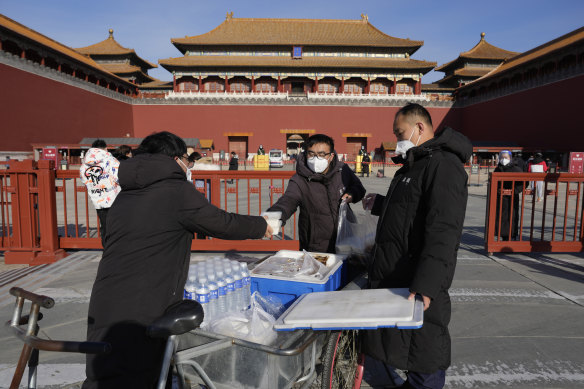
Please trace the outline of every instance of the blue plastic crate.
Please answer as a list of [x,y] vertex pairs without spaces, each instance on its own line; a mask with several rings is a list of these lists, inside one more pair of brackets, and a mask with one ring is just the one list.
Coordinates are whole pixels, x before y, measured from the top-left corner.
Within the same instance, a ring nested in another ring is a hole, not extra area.
[[[254,274],[255,269],[251,271],[251,293],[257,291],[263,296],[274,296],[280,299],[286,308],[292,304],[297,298],[306,293],[329,291],[334,291],[344,286],[343,281],[346,277],[342,277],[343,271],[343,260],[346,256],[324,253],[311,253],[311,254],[331,256],[336,259],[336,263],[332,265],[330,270],[326,277],[321,280],[310,281],[260,274]],[[280,257],[286,256],[295,257],[299,257],[304,253],[296,251],[281,250],[273,256]],[[256,268],[260,269],[261,264]]]

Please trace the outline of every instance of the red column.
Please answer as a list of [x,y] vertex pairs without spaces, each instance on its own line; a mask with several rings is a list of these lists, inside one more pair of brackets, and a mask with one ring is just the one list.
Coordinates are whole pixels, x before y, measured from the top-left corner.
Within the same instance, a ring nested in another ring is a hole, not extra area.
[[41,66],[43,66],[45,65],[45,57],[42,57],[41,60],[41,64],[40,62]]
[[421,94],[421,79],[416,82],[415,90],[415,94],[417,95]]
[[173,74],[173,92],[176,92],[177,90],[176,77],[174,73]]
[[367,85],[366,94],[369,94],[370,92],[370,77],[368,77]]
[[2,40],[0,40],[0,50],[2,50]]
[[252,93],[256,92],[255,91],[255,80],[253,74],[251,80],[251,85]]
[[73,77],[76,77],[76,71],[77,70],[73,69],[72,74]]
[[58,69],[56,69],[60,72],[61,72],[62,66],[60,63],[58,66]]
[[314,93],[318,93],[318,79],[319,78],[315,77],[314,89]]
[[227,74],[225,77],[225,93],[229,92],[230,90],[228,80]]
[[282,92],[281,78],[279,74],[278,79],[277,90],[278,92]]
[[396,81],[395,76],[392,81],[391,90],[391,94],[395,94],[396,92]]
[[85,81],[88,82],[89,81],[89,77],[86,73],[85,77]]
[[23,59],[27,59],[26,58],[25,50],[22,50],[21,52],[21,56],[19,56]]
[[202,90],[202,77],[200,74],[198,82],[199,88],[198,86],[199,90],[199,94]]
[[342,76],[341,83],[340,93],[344,93],[344,76]]

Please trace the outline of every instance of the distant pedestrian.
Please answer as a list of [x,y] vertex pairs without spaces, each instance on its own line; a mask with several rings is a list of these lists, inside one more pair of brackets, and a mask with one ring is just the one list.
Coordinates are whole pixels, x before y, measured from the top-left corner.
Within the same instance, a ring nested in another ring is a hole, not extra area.
[[120,145],[117,149],[112,152],[112,155],[119,161],[125,160],[132,157],[132,149],[130,146],[126,145]]
[[[229,170],[232,171],[236,171],[238,170],[239,160],[238,156],[233,150],[231,153],[231,157],[229,161]],[[231,179],[227,181],[229,184],[233,184],[234,180],[232,179]]]
[[[522,191],[523,185],[522,181],[516,181],[514,185],[512,181],[503,181],[502,186],[500,182],[497,191],[497,198],[495,228],[495,236],[500,236],[501,240],[506,241],[510,238],[516,240],[518,236],[519,216],[519,195]],[[509,150],[501,150],[499,158],[499,163],[493,172],[514,172],[521,173],[522,169],[517,164],[515,159]],[[510,190],[513,189],[513,193],[509,195],[500,193],[504,190]]]
[[105,248],[107,216],[108,211],[119,193],[121,189],[118,183],[118,175],[119,161],[112,154],[107,151],[107,144],[103,139],[98,139],[93,142],[92,146],[85,155],[80,170],[80,175],[82,182],[86,185],[88,194],[97,212],[100,226],[100,234],[103,245]]
[[363,175],[366,174],[368,178],[369,177],[370,171],[370,164],[371,160],[368,153],[365,151],[364,155],[363,153],[363,158],[361,164],[361,177],[365,176]]
[[[547,172],[548,168],[547,164],[543,159],[543,155],[540,153],[536,153],[535,156],[531,162],[528,167],[529,172],[536,173],[543,173]],[[543,181],[537,181],[534,186],[532,181],[532,186],[535,191],[536,202],[540,202],[543,198],[544,194]]]

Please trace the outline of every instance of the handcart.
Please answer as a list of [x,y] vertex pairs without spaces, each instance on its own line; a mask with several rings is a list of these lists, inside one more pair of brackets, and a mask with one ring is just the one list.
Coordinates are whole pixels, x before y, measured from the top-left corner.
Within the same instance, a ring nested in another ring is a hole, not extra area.
[[[152,328],[163,335],[171,333],[169,338],[159,381],[158,388],[164,388],[170,366],[173,365],[182,388],[190,388],[192,384],[201,384],[209,388],[359,388],[363,376],[364,360],[358,349],[357,330],[383,327],[420,328],[423,320],[423,304],[421,299],[407,304],[408,289],[393,289],[361,290],[357,284],[352,283],[340,292],[307,293],[294,302],[278,320],[273,328],[281,331],[273,345],[266,346],[197,329],[183,333],[179,331],[161,330],[165,325],[155,323]],[[356,306],[366,306],[362,301],[367,301],[370,309],[360,309]],[[160,320],[169,322],[169,318],[165,316]],[[338,309],[342,306],[349,309]]]
[[[354,292],[375,293],[380,290],[361,291],[359,286],[353,282],[339,292],[329,292],[305,294],[295,301],[279,319],[274,328],[281,330],[274,344],[266,346],[231,337],[211,333],[198,328],[203,318],[201,306],[195,301],[185,300],[175,306],[148,328],[150,336],[168,338],[160,374],[158,388],[164,388],[170,371],[175,377],[178,388],[185,389],[200,383],[209,388],[359,388],[363,373],[363,359],[359,357],[356,332],[361,329],[369,329],[381,326],[396,326],[404,328],[418,328],[422,325],[423,303],[418,299],[413,306],[413,315],[405,321],[398,310],[386,315],[368,314],[388,310],[375,308],[364,314],[354,309],[338,310],[339,306]],[[28,388],[36,388],[36,369],[39,359],[38,350],[97,354],[106,353],[112,348],[109,344],[100,342],[80,342],[48,340],[37,337],[39,330],[38,321],[42,319],[41,307],[48,309],[54,307],[54,299],[13,287],[9,292],[17,298],[13,318],[6,323],[17,337],[25,342],[10,388],[18,388],[28,362],[29,369]],[[361,303],[379,304],[375,297],[355,294]],[[401,303],[407,291],[385,290]],[[327,309],[318,308],[319,315],[315,315],[311,300],[319,300]],[[30,315],[22,315],[25,299],[31,302]],[[328,299],[331,293],[350,293],[339,299]],[[348,317],[336,312],[350,313]],[[325,312],[335,312],[331,317]]]

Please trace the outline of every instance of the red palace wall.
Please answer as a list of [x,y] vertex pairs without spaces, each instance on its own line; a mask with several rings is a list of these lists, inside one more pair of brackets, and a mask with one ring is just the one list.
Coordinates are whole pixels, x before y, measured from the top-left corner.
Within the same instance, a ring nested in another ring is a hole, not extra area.
[[31,143],[56,143],[54,144],[79,143],[83,137],[121,137],[128,133],[133,134],[132,112],[131,105],[96,94],[70,85],[55,81],[4,65],[0,63],[0,114],[2,122],[0,132],[0,151],[32,151]]
[[[399,107],[358,107],[336,106],[248,106],[206,105],[134,105],[134,136],[143,137],[155,131],[168,130],[184,138],[214,139],[215,151],[228,149],[228,138],[225,133],[254,133],[248,139],[248,151],[254,153],[261,143],[266,150],[273,148],[286,149],[286,134],[280,132],[281,129],[292,129],[313,130],[317,133],[324,133],[334,138],[336,148],[339,153],[347,153],[347,139],[342,136],[343,133],[370,133],[374,135],[367,140],[368,151],[380,147],[383,141],[396,141],[392,131],[393,118]],[[456,111],[446,108],[429,108],[435,126],[449,125],[455,127],[459,124]]]
[[526,147],[540,148],[544,150],[569,151],[577,151],[584,150],[584,131],[582,113],[583,105],[584,75],[506,96],[489,101],[461,108],[461,129],[472,141],[495,141],[503,143],[511,143]]

